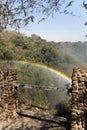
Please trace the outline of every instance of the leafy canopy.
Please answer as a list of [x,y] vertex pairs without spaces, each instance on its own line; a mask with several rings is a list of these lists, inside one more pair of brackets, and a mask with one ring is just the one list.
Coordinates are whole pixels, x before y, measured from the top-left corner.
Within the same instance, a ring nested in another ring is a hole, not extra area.
[[[0,31],[1,31],[5,28],[9,26],[16,26],[14,27],[19,28],[21,26],[26,25],[30,22],[33,22],[36,15],[36,13],[42,13],[43,15],[39,22],[47,18],[48,18],[49,15],[53,15],[53,13],[58,11],[60,14],[61,10],[62,7],[63,13],[68,13],[67,8],[71,6],[72,6],[72,5],[74,1],[75,0],[67,0],[69,1],[65,0],[0,0]],[[87,5],[85,1],[83,1],[83,7],[84,5],[85,9],[87,9]]]

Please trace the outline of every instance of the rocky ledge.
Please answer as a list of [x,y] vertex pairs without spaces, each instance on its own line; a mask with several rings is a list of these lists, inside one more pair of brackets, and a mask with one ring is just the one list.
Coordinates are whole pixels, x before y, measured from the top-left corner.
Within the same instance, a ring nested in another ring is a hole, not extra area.
[[58,116],[55,117],[51,115],[47,112],[42,110],[36,109],[34,109],[29,111],[24,110],[24,111],[22,110],[17,112],[19,116],[19,118],[17,119],[10,120],[10,119],[2,121],[0,121],[0,130],[69,130],[69,125],[66,118],[62,117],[58,117]]

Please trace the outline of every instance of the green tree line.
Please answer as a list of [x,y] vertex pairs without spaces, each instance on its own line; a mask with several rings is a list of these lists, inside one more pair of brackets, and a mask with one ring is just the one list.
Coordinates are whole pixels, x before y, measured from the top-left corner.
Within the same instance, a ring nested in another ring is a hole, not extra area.
[[[75,58],[72,54],[76,52],[74,51],[78,52],[76,54],[78,57],[80,54],[79,49],[82,50],[85,46],[86,49],[86,43],[82,44],[80,42],[79,44],[73,43],[62,43],[48,42],[40,37],[34,34],[30,37],[28,37],[23,34],[21,34],[16,32],[2,31],[4,32],[0,33],[0,60],[3,61],[5,60],[10,61],[14,60],[19,61],[31,61],[35,63],[43,64],[47,66],[51,67],[57,70],[59,70],[69,76],[71,76],[72,72],[72,68],[75,66],[81,65],[82,66],[86,66],[86,63],[84,64],[79,57]],[[51,84],[53,84],[48,82],[49,80],[50,75],[48,72],[48,74],[42,70],[38,68],[27,66],[20,66],[16,64],[16,68],[20,73],[19,78],[18,76],[19,81],[26,83],[30,83],[47,85]],[[12,68],[12,64],[8,64],[11,65]],[[25,75],[25,76],[22,75],[26,74]],[[51,82],[53,80],[49,81]],[[41,75],[42,72],[42,77]],[[79,45],[80,44],[80,48]],[[81,48],[82,46],[82,49]]]

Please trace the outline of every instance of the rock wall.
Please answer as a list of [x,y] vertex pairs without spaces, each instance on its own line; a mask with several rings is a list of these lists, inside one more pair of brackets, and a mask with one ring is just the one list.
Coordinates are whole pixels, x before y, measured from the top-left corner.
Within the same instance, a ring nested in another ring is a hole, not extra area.
[[79,68],[75,68],[73,69],[72,80],[72,99],[71,104],[72,102],[71,107],[71,130],[86,130],[87,128],[87,114],[86,116],[87,112],[87,71],[85,70],[83,70]]
[[11,69],[7,69],[3,71],[0,71],[0,120],[11,119],[16,118],[17,116],[16,112],[18,101],[16,90],[15,84],[16,84],[17,73],[16,70]]

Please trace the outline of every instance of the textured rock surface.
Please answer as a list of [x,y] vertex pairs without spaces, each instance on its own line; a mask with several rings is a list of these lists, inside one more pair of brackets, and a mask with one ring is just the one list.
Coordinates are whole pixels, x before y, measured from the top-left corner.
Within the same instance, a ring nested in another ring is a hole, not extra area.
[[73,69],[72,80],[72,101],[71,116],[72,116],[71,121],[71,130],[86,130],[87,128],[86,124],[87,122],[87,117],[85,116],[87,111],[87,71],[85,70],[83,70],[79,68],[75,68]]
[[44,121],[37,120],[29,118],[26,118],[25,117],[18,119],[14,120],[10,121],[12,120],[5,121],[1,121],[0,124],[0,130],[66,130],[66,128],[65,127],[60,125],[57,123],[51,123]]
[[16,118],[17,115],[16,112],[18,100],[17,97],[15,85],[16,81],[16,74],[17,76],[16,70],[8,69],[7,69],[3,71],[0,71],[0,120],[2,120]]

